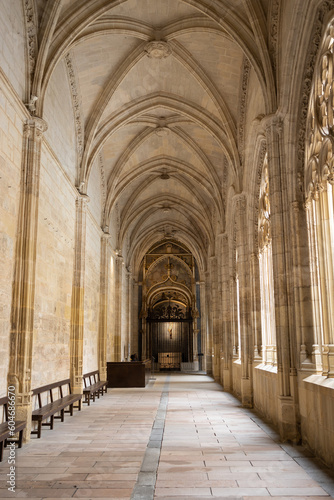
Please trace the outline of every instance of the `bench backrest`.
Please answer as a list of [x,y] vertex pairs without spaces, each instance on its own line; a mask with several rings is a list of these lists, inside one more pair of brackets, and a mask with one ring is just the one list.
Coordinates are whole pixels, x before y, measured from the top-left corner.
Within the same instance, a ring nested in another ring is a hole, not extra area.
[[0,398],[0,406],[3,406],[3,414],[1,415],[0,422],[1,424],[1,420],[3,422],[7,422],[8,420],[8,397],[6,396],[7,397]]
[[71,390],[70,379],[66,379],[61,381],[60,381],[49,384],[36,388],[32,390],[32,395],[37,396],[38,402],[40,408],[44,405],[42,396],[44,393],[47,394],[47,402],[54,402],[54,397],[53,390],[58,388],[58,395],[57,400],[60,396],[61,399],[64,395],[63,386],[67,386],[68,394],[71,394]]
[[90,372],[83,375],[84,385],[85,388],[96,383],[96,382],[100,381],[100,375],[98,370],[97,370]]

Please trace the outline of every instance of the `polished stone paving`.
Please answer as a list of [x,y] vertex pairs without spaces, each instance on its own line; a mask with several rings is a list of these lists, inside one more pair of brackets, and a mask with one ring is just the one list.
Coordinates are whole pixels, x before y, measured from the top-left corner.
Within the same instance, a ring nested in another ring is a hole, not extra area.
[[0,498],[57,499],[61,498],[154,500],[213,499],[259,499],[265,497],[279,500],[301,499],[316,500],[334,497],[333,474],[310,456],[303,448],[280,443],[275,432],[260,420],[254,412],[242,408],[239,401],[222,390],[211,378],[204,375],[156,374],[145,389],[109,389],[107,394],[71,417],[66,415],[64,424],[56,420],[54,431],[43,427],[41,440],[34,437],[20,450],[16,451],[15,493],[8,491],[8,449],[0,466]]

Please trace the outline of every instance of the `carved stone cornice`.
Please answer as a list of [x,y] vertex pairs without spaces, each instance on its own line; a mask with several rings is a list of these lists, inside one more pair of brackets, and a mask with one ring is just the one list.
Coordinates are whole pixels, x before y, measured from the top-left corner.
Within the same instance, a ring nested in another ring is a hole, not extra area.
[[81,105],[79,92],[75,72],[73,61],[70,53],[67,53],[64,58],[65,60],[69,82],[70,83],[72,103],[74,112],[74,118],[76,130],[77,150],[77,160],[78,166],[81,162],[84,146],[84,129],[82,116],[81,109]]
[[245,57],[243,63],[242,79],[241,86],[239,112],[238,135],[238,146],[240,157],[241,164],[245,163],[244,162],[244,138],[245,120],[246,114],[247,96],[247,92],[251,67],[249,60]]
[[36,59],[37,53],[37,36],[36,17],[34,7],[34,2],[31,0],[24,0],[23,3],[24,9],[26,30],[27,44],[27,48],[29,68],[29,73],[31,81],[35,70]]
[[270,7],[270,14],[268,17],[271,23],[269,40],[268,41],[270,58],[271,58],[272,65],[276,73],[277,64],[278,50],[278,35],[280,10],[281,0],[272,0]]

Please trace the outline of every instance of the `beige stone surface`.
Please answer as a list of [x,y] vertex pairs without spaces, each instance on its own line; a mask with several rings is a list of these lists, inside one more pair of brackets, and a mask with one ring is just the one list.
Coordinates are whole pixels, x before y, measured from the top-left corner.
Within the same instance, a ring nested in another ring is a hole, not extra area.
[[[8,382],[16,386],[18,415],[27,419],[26,441],[29,437],[32,388],[70,376],[75,392],[82,392],[82,373],[99,368],[105,376],[106,361],[126,361],[133,352],[151,359],[153,344],[149,326],[154,286],[166,293],[175,292],[173,304],[184,304],[181,291],[188,290],[189,335],[187,339],[188,369],[200,369],[212,375],[226,390],[236,394],[245,408],[253,407],[276,427],[282,440],[301,441],[326,463],[333,466],[334,289],[333,134],[333,1],[296,0],[292,2],[243,0],[150,0],[88,1],[2,0],[0,8],[0,396],[6,394]],[[201,438],[208,444],[204,460],[194,459],[181,431],[176,432],[187,452],[182,459],[191,470],[213,468],[210,487],[202,475],[198,475],[197,492],[203,498],[233,496],[235,478],[217,476],[216,472],[256,473],[289,467],[281,458],[244,460],[241,453],[227,453],[224,461],[210,455],[217,436],[189,428],[189,440],[203,449]],[[143,258],[162,242],[184,246],[193,260],[190,273],[182,272],[175,262],[160,264],[146,281]],[[293,480],[282,488],[259,477],[244,477],[237,487],[246,499],[250,481],[254,480],[253,496],[281,496],[306,495],[304,486]],[[171,490],[163,476],[157,498],[192,496],[191,475],[181,488],[179,483]],[[174,458],[160,464],[173,475],[181,465],[171,436],[165,436]],[[127,496],[116,472],[101,471],[116,483],[114,495]],[[87,456],[76,470],[59,474],[77,474],[78,483],[84,482],[82,467],[95,468]],[[244,440],[252,448],[258,436],[253,426]],[[265,165],[269,176],[265,190],[260,184]],[[322,496],[317,486],[308,485],[310,496]],[[115,432],[115,443],[120,449],[125,440]],[[76,496],[90,497],[89,487]],[[129,418],[129,432],[135,426],[138,422]],[[127,470],[131,482],[136,465]],[[48,468],[43,479],[54,480]],[[233,432],[244,430],[237,420]],[[109,496],[108,488],[101,488],[101,496]],[[92,450],[104,444],[97,438]],[[58,495],[69,495],[66,487]]]

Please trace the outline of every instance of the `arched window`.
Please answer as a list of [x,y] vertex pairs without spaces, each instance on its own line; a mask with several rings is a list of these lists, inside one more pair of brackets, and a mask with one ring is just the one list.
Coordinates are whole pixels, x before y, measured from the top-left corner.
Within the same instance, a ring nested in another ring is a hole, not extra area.
[[268,162],[266,154],[264,161],[261,180],[259,202],[258,230],[259,252],[260,285],[261,305],[261,319],[262,341],[262,357],[264,364],[276,365],[276,343],[275,320],[274,289],[273,276],[272,253],[271,225],[270,216],[269,185]]
[[305,167],[306,209],[307,214],[309,246],[310,250],[314,331],[313,359],[318,371],[327,376],[334,377],[334,232],[333,202],[334,166],[333,148],[334,144],[334,52],[334,19],[328,26],[324,37],[315,69],[307,120],[307,135]]

